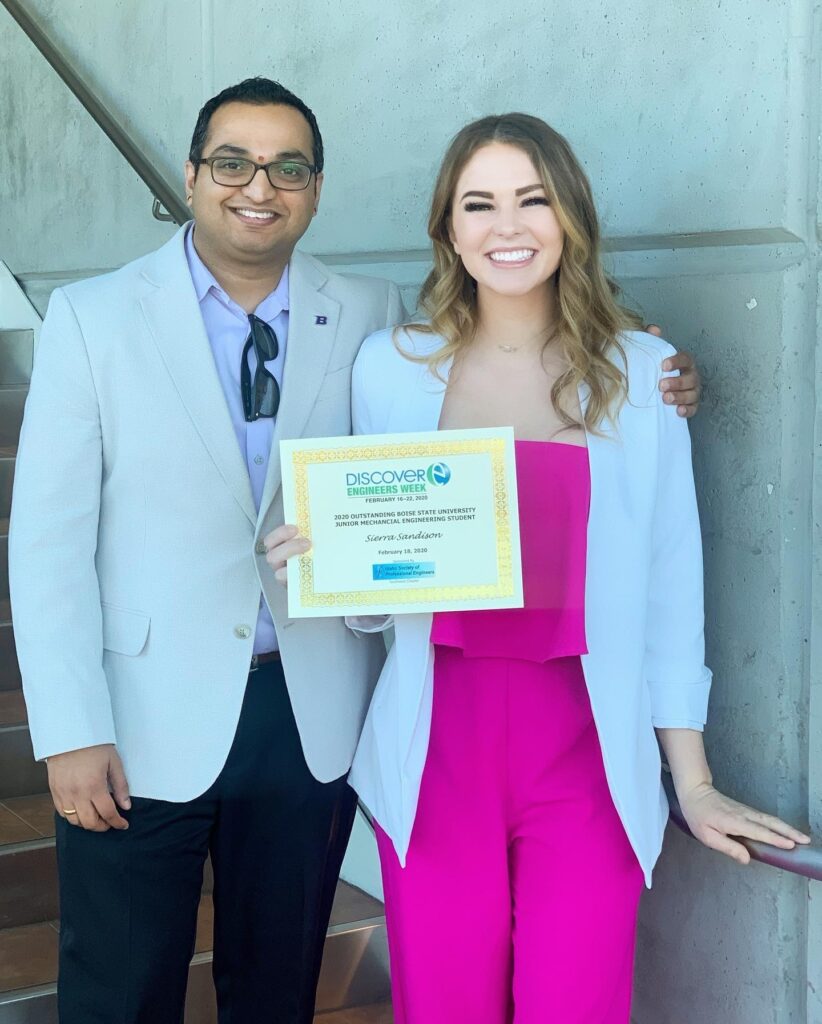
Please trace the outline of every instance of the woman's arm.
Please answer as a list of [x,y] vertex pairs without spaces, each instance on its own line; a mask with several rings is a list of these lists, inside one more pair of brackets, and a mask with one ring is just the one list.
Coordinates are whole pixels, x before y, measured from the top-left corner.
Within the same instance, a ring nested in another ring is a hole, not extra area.
[[702,546],[692,469],[690,439],[686,420],[677,415],[676,406],[665,403],[658,397],[659,458],[646,641],[646,675],[650,692],[653,724],[669,764],[680,805],[692,833],[705,844],[745,864],[750,860],[747,850],[731,836],[747,837],[787,849],[809,838],[780,820],[741,804],[721,794],[714,787],[703,744],[702,729],[706,721],[711,674],[704,664],[704,623]]
[[792,849],[796,843],[809,843],[809,837],[774,816],[756,810],[725,796],[714,788],[711,772],[707,761],[701,732],[688,729],[658,729],[657,734],[669,765],[682,812],[693,835],[708,847],[723,853],[743,864],[749,863],[750,856],[745,846],[731,837],[742,837],[767,843],[783,849]]

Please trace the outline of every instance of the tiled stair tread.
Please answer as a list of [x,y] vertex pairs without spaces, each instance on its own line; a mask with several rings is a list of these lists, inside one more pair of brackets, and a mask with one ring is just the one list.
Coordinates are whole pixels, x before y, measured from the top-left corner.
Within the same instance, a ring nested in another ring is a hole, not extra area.
[[0,846],[27,842],[40,839],[42,835],[4,805],[4,804],[0,803]]
[[0,993],[53,983],[57,972],[58,932],[49,922],[0,930]]
[[382,1003],[369,1006],[340,1010],[319,1014],[315,1018],[315,1024],[393,1024],[394,1017],[391,1005],[387,1003]]
[[[59,922],[45,922],[0,930],[0,994],[17,989],[49,984],[55,982],[57,967],[57,941]],[[335,907],[336,923],[359,920],[382,915],[382,904],[341,881],[338,887]],[[213,902],[210,894],[203,894],[200,905],[195,949],[198,954],[212,949],[213,925]],[[392,1017],[351,1017],[351,1024],[391,1024]],[[349,1024],[345,1017],[336,1018],[331,1013],[321,1016],[325,1024]],[[351,912],[362,916],[351,917],[342,915]],[[378,913],[373,912],[376,906]]]
[[337,887],[330,922],[332,926],[343,923],[366,920],[384,915],[384,906],[380,901],[346,882],[340,881]]
[[[8,799],[0,802],[0,811],[4,809],[9,811],[34,831],[37,837],[53,837],[55,833],[54,820],[54,806],[50,793],[44,793],[35,795]],[[0,837],[0,845],[4,841]]]
[[21,724],[27,722],[27,715],[22,690],[0,690],[0,726],[4,726]]

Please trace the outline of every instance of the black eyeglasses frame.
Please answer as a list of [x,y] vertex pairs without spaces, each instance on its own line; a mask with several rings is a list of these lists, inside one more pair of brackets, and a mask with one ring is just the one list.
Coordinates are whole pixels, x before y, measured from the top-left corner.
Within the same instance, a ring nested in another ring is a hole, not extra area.
[[[216,179],[213,165],[215,161],[222,159],[233,159],[223,154],[206,158],[202,158],[197,161],[197,166],[208,165],[213,182],[223,187],[244,187],[250,184],[260,169],[264,171],[271,186],[276,189],[286,191],[303,191],[307,189],[318,171],[316,166],[299,160],[279,160],[266,163],[258,163],[245,157],[237,157],[233,158],[249,164],[253,167],[253,171],[247,181],[230,183],[221,182]],[[293,188],[277,184],[271,179],[270,168],[282,164],[296,164],[308,168],[310,173],[305,185]]]

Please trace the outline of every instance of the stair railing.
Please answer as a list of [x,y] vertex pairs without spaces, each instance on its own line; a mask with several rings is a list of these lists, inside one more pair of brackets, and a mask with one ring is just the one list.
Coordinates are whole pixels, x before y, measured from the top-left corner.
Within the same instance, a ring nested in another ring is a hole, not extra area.
[[154,198],[152,212],[155,219],[182,224],[191,218],[189,209],[180,195],[129,135],[104,103],[74,69],[65,56],[25,8],[21,0],[0,0],[0,2],[19,25],[40,53],[59,76],[149,189]]
[[[746,847],[752,859],[776,868],[812,879],[822,881],[822,847],[812,838],[811,844],[806,846],[797,845],[791,850],[783,850],[768,844],[740,837],[734,837]],[[663,780],[670,807],[671,819],[684,834],[694,838],[686,822],[676,795],[670,772],[666,769],[663,773]]]

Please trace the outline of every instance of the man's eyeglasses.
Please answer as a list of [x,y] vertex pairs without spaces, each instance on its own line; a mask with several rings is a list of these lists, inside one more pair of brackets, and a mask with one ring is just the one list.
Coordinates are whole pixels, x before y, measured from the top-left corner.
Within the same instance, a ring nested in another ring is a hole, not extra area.
[[[264,363],[277,357],[279,349],[278,340],[274,331],[266,322],[250,313],[249,317],[250,333],[243,350],[241,365],[241,390],[245,420],[251,423],[262,417],[273,417],[277,415],[280,399],[280,388],[275,378],[266,367]],[[252,345],[256,353],[257,364],[252,381],[248,358]]]
[[209,165],[213,182],[225,186],[240,187],[250,184],[258,170],[264,170],[272,187],[292,191],[306,190],[317,169],[314,165],[292,160],[271,162],[264,164],[257,163],[249,159],[230,156],[215,156],[198,160],[198,165]]

